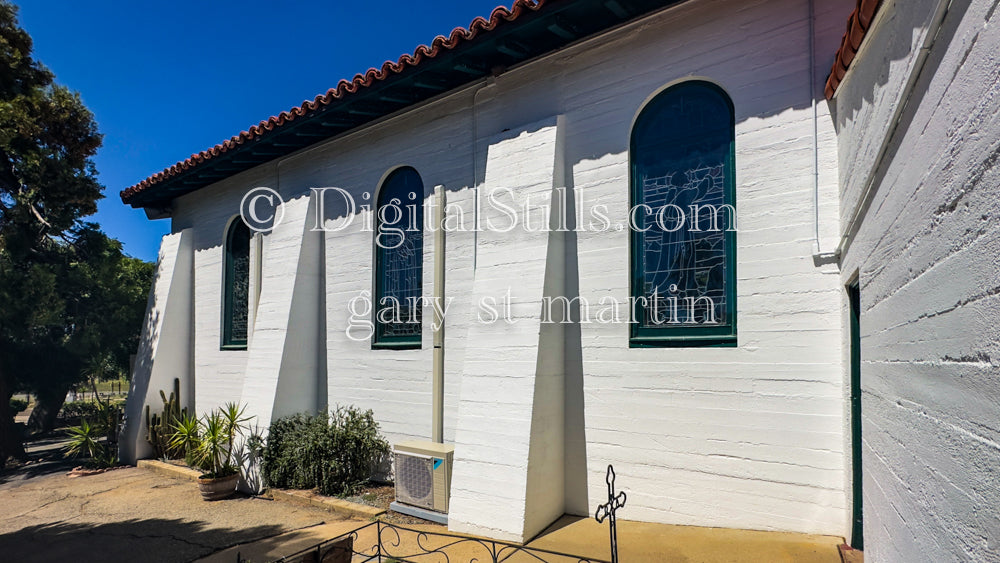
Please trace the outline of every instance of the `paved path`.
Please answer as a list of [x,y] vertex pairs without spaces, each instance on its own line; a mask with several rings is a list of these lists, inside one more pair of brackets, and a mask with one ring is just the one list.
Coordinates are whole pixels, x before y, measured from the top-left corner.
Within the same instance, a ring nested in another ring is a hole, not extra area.
[[0,560],[14,562],[90,562],[126,561],[167,562],[188,561],[203,557],[241,543],[250,542],[338,521],[337,515],[321,510],[257,498],[243,497],[214,502],[203,502],[194,483],[167,478],[139,468],[124,468],[93,476],[72,478],[65,475],[66,466],[52,466],[42,471],[29,465],[17,472],[0,474]]
[[[369,522],[343,519],[332,513],[312,507],[245,496],[214,502],[203,502],[194,482],[164,476],[142,468],[124,468],[93,476],[72,478],[65,474],[73,465],[59,458],[57,440],[32,443],[35,459],[49,459],[0,475],[0,562],[116,562],[121,561],[172,562],[205,559],[214,563],[236,562],[238,553],[256,563],[281,557],[363,526]],[[619,521],[620,556],[623,562],[658,561],[684,563],[701,562],[840,563],[837,537],[676,526]],[[609,558],[607,525],[599,525],[590,518],[563,517],[528,546],[602,559]],[[449,552],[453,563],[483,556],[474,542],[462,542]],[[394,553],[416,553],[415,534],[403,534]],[[359,537],[359,550],[374,545],[374,538]],[[424,538],[424,545],[438,540]]]

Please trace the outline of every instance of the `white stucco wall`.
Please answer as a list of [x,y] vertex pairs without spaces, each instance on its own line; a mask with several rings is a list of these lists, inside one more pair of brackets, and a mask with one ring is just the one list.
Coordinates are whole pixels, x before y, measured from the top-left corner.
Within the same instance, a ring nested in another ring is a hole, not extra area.
[[[565,181],[584,210],[604,204],[613,225],[627,221],[628,141],[632,120],[647,100],[666,85],[695,76],[716,82],[731,95],[736,109],[736,173],[740,231],[738,237],[738,347],[725,349],[629,349],[627,325],[586,324],[563,331],[565,447],[563,490],[537,510],[586,514],[605,498],[604,470],[612,462],[630,501],[621,518],[686,524],[844,534],[847,529],[844,459],[844,370],[841,351],[841,281],[835,266],[814,264],[813,119],[810,79],[818,96],[852,4],[846,0],[817,5],[816,72],[810,77],[808,5],[804,0],[746,2],[736,6],[721,0],[695,0],[503,74],[487,84],[462,90],[388,120],[232,177],[174,201],[173,228],[193,231],[194,261],[196,407],[202,412],[230,400],[274,402],[274,396],[256,396],[246,381],[247,361],[260,341],[251,334],[250,351],[219,351],[222,286],[222,242],[227,221],[238,212],[240,199],[252,186],[271,186],[289,200],[306,195],[311,188],[335,186],[348,190],[359,204],[370,204],[381,179],[394,166],[411,165],[421,174],[427,197],[436,183],[446,185],[450,203],[464,208],[471,222],[474,199],[471,188],[487,181],[489,152],[503,132],[561,116],[561,158],[550,160],[548,176]],[[325,314],[325,350],[309,351],[319,377],[325,364],[327,405],[350,404],[373,409],[390,441],[430,437],[431,348],[428,322],[422,350],[375,350],[346,336],[349,300],[372,288],[372,233],[362,231],[363,210],[349,228],[322,234],[323,294],[314,300]],[[461,231],[447,236],[448,311],[446,351],[445,441],[453,442],[460,427],[464,447],[489,449],[506,440],[507,421],[458,408],[467,395],[462,377],[472,374],[465,356],[475,319],[477,245],[504,245],[503,238]],[[578,232],[565,259],[563,285],[595,303],[605,295],[624,301],[628,295],[628,232]],[[823,245],[831,248],[837,228],[837,148],[827,104],[819,104],[818,153]],[[524,345],[533,362],[540,359],[538,331],[534,329],[473,345],[496,348],[498,372],[506,349]],[[480,525],[507,537],[530,537],[544,524],[525,517],[502,526],[481,510]],[[526,465],[498,472],[492,487],[530,488]],[[292,267],[267,258],[271,235],[264,235],[264,293],[268,276],[293,275]],[[424,238],[424,295],[430,297],[434,281],[432,236]],[[518,282],[518,256],[512,254],[509,277]],[[339,222],[337,205],[329,205],[327,225]],[[466,497],[475,500],[475,481],[466,479]],[[469,452],[455,451],[460,464]],[[260,309],[255,326],[268,316]],[[504,401],[502,384],[494,399]],[[282,303],[280,292],[267,298]]]
[[[915,53],[924,42],[938,1],[889,2],[835,98],[841,159],[849,174],[842,177],[845,242],[842,283],[859,278],[861,299],[864,538],[866,562],[996,561],[1000,552],[1000,389],[996,362],[1000,354],[1000,259],[1000,205],[995,192],[1000,176],[997,159],[1000,149],[1000,88],[997,55],[1000,50],[999,20],[992,2],[952,2],[911,93],[902,88],[914,72]],[[905,100],[906,108],[884,156],[878,154],[894,111]],[[861,209],[856,232],[847,230],[870,178],[874,177],[871,203]]]
[[238,220],[240,201],[249,188],[257,186],[275,186],[274,166],[258,168],[236,177],[230,178],[216,184],[210,189],[198,191],[174,201],[173,230],[191,228],[193,238],[195,274],[194,287],[195,300],[194,311],[194,362],[196,378],[195,407],[198,413],[204,413],[242,396],[248,351],[220,350],[221,339],[223,296],[223,243],[230,220]]

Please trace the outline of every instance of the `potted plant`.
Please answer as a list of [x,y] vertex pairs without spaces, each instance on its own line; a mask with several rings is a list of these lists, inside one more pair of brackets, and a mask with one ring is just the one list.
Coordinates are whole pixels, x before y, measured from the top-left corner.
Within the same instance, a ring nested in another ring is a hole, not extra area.
[[240,479],[240,469],[234,462],[234,450],[236,441],[244,437],[250,418],[244,416],[245,407],[234,403],[227,403],[223,408],[214,410],[195,422],[192,418],[184,417],[175,424],[170,445],[184,451],[186,460],[197,468],[204,472],[198,480],[200,492],[205,500],[219,500],[230,496],[235,493]]

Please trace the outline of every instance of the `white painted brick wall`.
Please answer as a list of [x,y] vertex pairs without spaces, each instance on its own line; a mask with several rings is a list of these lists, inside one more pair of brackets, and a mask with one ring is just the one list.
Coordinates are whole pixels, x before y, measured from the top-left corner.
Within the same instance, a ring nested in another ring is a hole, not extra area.
[[[174,205],[174,229],[191,227],[195,235],[196,405],[202,411],[241,395],[248,353],[219,350],[222,237],[244,191],[259,184],[274,187],[289,199],[316,187],[337,186],[351,192],[361,204],[391,167],[408,164],[420,171],[428,197],[435,183],[447,186],[450,201],[472,211],[472,186],[483,184],[490,139],[507,128],[564,115],[567,179],[585,208],[604,203],[614,223],[625,221],[628,197],[627,150],[630,125],[645,101],[666,85],[693,76],[716,81],[732,95],[737,115],[737,194],[741,230],[738,240],[739,347],[730,349],[628,349],[626,324],[582,326],[582,377],[567,393],[584,412],[570,459],[586,458],[587,472],[566,483],[568,511],[587,514],[603,499],[605,465],[613,462],[630,500],[623,519],[841,534],[847,531],[840,280],[834,268],[812,264],[812,110],[809,89],[807,4],[801,0],[745,2],[737,6],[718,0],[696,0],[502,75],[480,91],[468,89],[363,130],[240,174],[180,199]],[[425,330],[422,350],[376,350],[346,337],[347,301],[372,287],[372,236],[356,223],[347,230],[325,233],[327,402],[372,407],[390,441],[430,437],[431,335]],[[454,442],[464,353],[471,324],[475,233],[448,234],[448,294],[456,298],[448,318],[445,439]],[[623,300],[628,296],[628,232],[580,233],[577,240],[580,294],[594,301],[606,295]],[[851,3],[845,0],[818,6],[817,77],[830,65]],[[836,206],[837,153],[827,105],[820,104],[821,207]],[[502,419],[464,416],[462,430],[504,440]],[[539,335],[514,329],[494,343],[499,356],[512,346],[537,346]],[[424,245],[424,296],[431,296],[433,251],[429,234]],[[482,467],[481,478],[502,483],[508,478],[502,467]],[[827,220],[823,232],[836,232],[836,220]],[[502,387],[489,399],[505,404]],[[483,527],[491,527],[490,511],[483,510]],[[512,419],[529,414],[510,408]],[[511,268],[520,267],[512,251]]]
[[[563,404],[562,349],[550,327],[541,325],[539,317],[543,295],[551,295],[552,285],[560,286],[554,295],[562,295],[562,265],[552,257],[551,240],[555,233],[527,232],[519,227],[508,232],[488,231],[481,233],[472,296],[475,303],[484,298],[500,298],[511,289],[513,318],[470,325],[461,374],[462,388],[455,444],[456,453],[448,527],[455,531],[526,542],[563,514]],[[514,196],[501,201],[518,210],[516,221],[522,225],[529,216],[549,218],[545,208],[553,191],[562,119],[554,118],[511,129],[489,140],[484,194],[496,189],[510,189]],[[482,222],[505,228],[514,223],[497,208],[484,207]],[[482,514],[490,513],[489,521],[484,521]],[[489,421],[504,421],[501,427]],[[479,315],[478,306],[470,315]]]
[[994,2],[952,2],[886,157],[876,161],[890,115],[905,96],[903,85],[913,71],[914,46],[923,43],[936,2],[928,0],[914,3],[889,3],[836,97],[841,159],[851,172],[843,178],[842,218],[852,217],[870,171],[877,170],[874,196],[843,256],[843,281],[860,278],[863,406],[864,530],[867,561],[1000,561],[1000,480],[1000,388],[997,376],[1000,336],[996,321],[1000,312],[1000,246],[997,156],[1000,152],[1000,82],[998,78],[1000,35]]

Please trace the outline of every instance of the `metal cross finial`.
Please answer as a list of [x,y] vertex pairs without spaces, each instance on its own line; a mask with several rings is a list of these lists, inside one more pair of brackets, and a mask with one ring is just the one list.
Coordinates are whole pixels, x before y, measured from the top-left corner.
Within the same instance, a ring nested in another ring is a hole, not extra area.
[[608,502],[597,507],[595,514],[595,518],[598,523],[603,523],[604,519],[609,519],[610,525],[611,559],[612,563],[618,563],[616,524],[616,513],[618,509],[623,508],[626,502],[626,494],[623,490],[616,495],[614,490],[615,474],[613,466],[609,464],[606,477],[608,492]]

